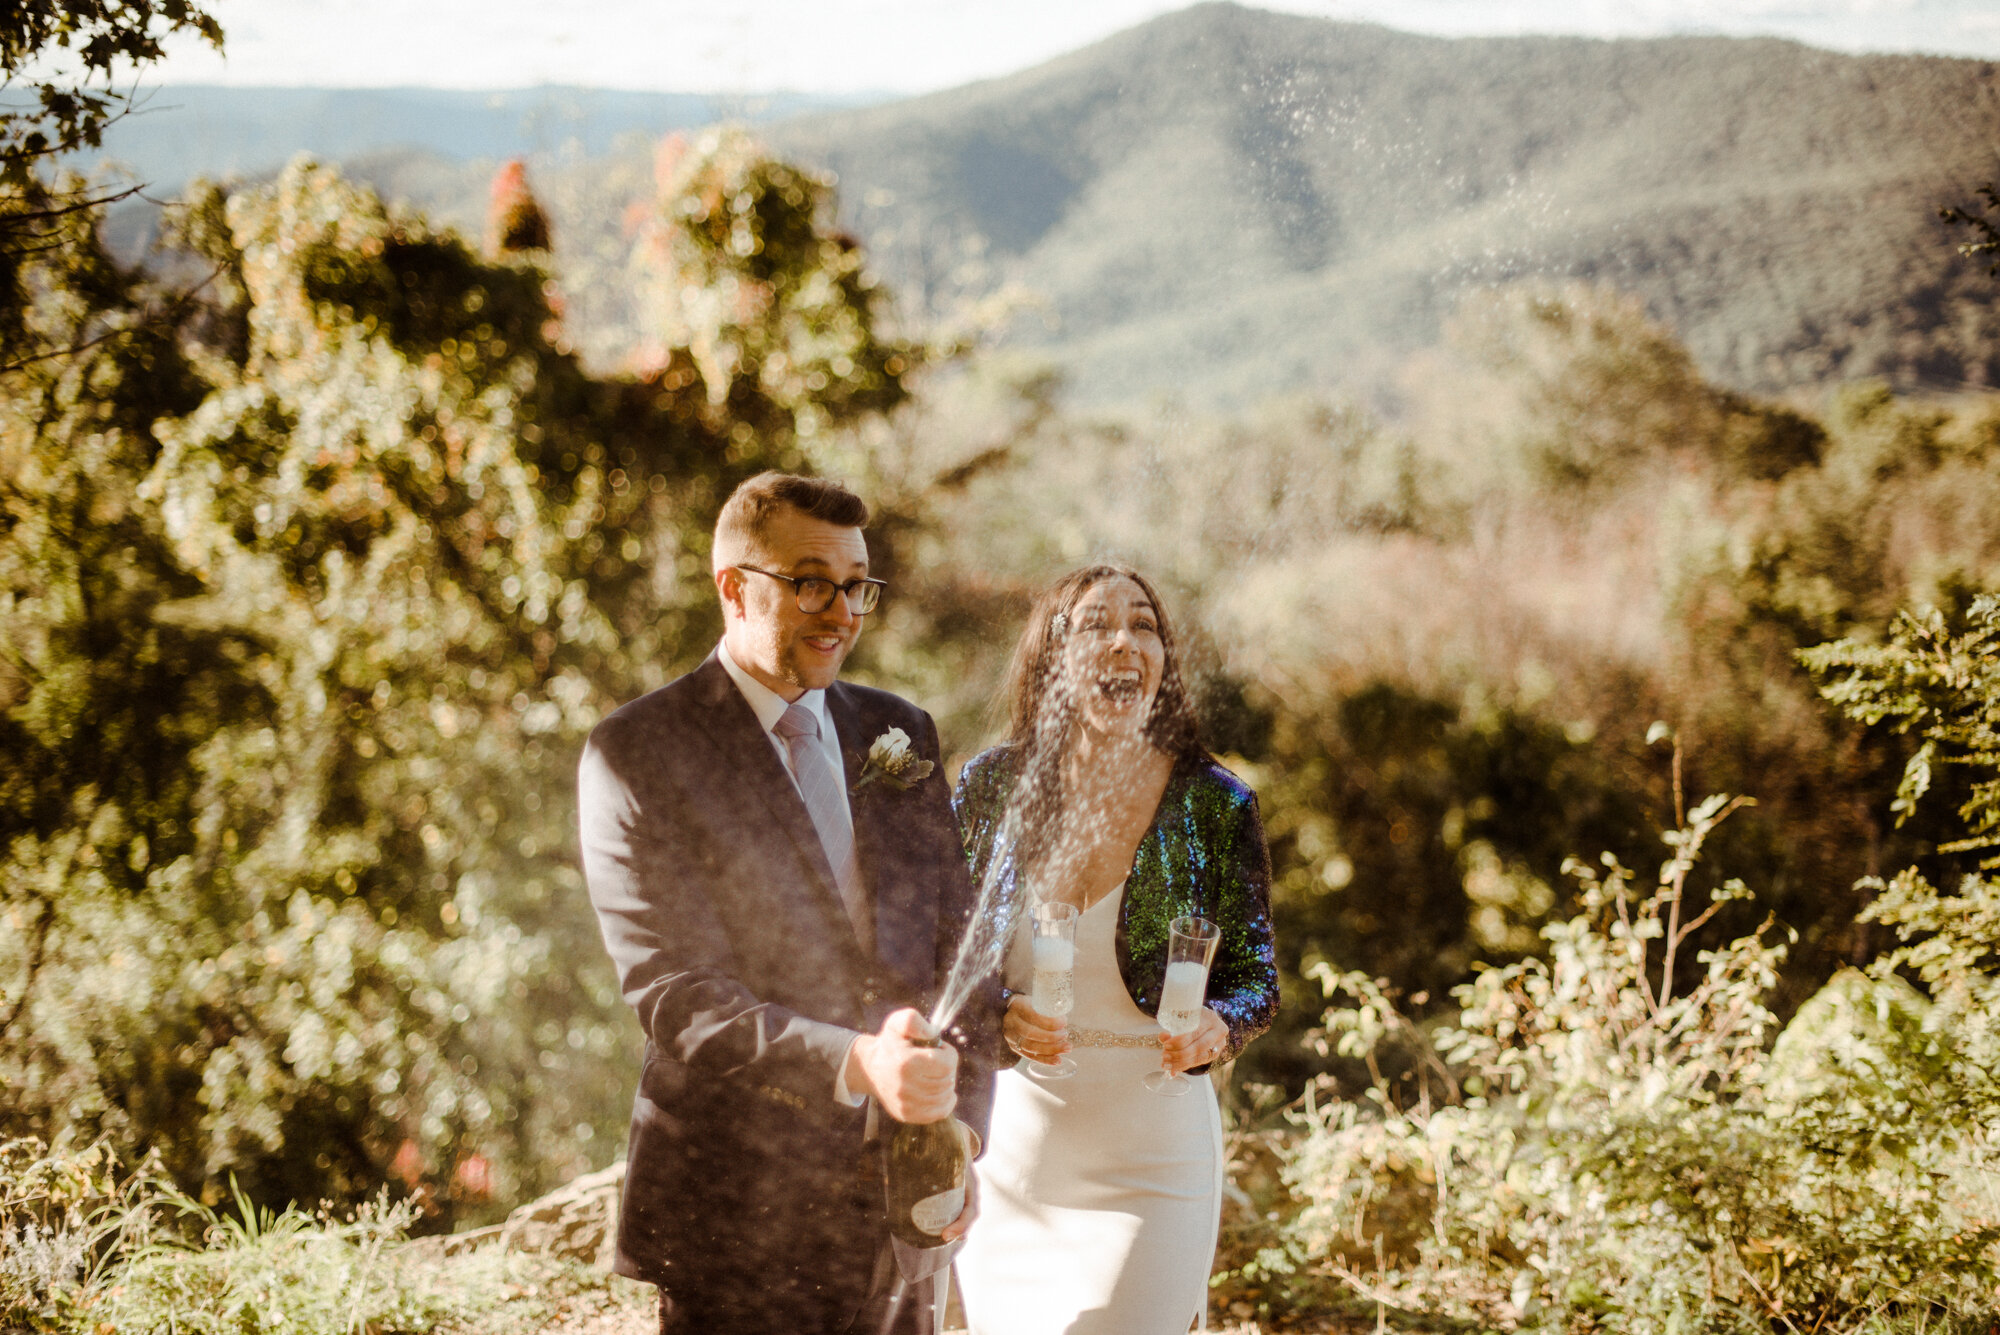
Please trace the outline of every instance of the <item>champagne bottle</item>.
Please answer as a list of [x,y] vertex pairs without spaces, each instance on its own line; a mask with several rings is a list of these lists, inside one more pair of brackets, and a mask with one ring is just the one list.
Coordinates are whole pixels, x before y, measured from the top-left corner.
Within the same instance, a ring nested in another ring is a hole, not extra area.
[[[921,1249],[943,1245],[942,1231],[962,1214],[966,1201],[969,1129],[955,1118],[919,1125],[890,1120],[892,1128],[885,1155],[885,1193],[892,1233],[904,1243]],[[924,1046],[941,1046],[942,1040],[929,1035],[912,1041]]]

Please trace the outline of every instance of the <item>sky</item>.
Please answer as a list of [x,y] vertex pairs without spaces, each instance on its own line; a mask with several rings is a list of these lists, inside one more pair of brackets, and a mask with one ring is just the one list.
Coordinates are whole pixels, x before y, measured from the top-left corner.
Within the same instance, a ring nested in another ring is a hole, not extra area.
[[[551,83],[678,92],[919,93],[1010,73],[1183,6],[1183,0],[567,0],[210,0],[227,33],[226,55],[184,45],[149,73],[149,81],[246,85],[399,86],[500,89]],[[1679,33],[1774,34],[1845,51],[1912,51],[2000,58],[2000,0],[1268,0],[1261,7],[1442,35],[1560,33],[1610,37]]]

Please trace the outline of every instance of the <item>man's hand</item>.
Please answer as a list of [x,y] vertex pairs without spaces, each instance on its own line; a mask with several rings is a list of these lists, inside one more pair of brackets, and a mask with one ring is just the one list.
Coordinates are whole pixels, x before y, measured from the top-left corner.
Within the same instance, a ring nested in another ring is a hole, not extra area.
[[888,1015],[879,1034],[863,1035],[853,1043],[845,1073],[848,1089],[874,1096],[891,1118],[913,1125],[934,1122],[952,1114],[956,1101],[955,1083],[958,1054],[952,1046],[923,1047],[912,1041],[926,1033],[925,1023],[915,1010],[905,1008]]

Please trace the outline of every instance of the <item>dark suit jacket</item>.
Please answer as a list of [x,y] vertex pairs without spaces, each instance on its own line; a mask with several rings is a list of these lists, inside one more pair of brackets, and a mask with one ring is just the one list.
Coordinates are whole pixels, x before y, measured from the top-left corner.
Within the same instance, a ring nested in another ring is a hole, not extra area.
[[[897,1006],[927,1007],[948,969],[974,899],[930,716],[891,693],[837,682],[826,694],[845,760],[859,867],[875,906],[876,955],[866,955],[848,920],[810,817],[775,749],[715,655],[694,672],[617,710],[594,729],[580,767],[580,821],[584,872],[608,950],[647,1039],[635,1103],[615,1269],[661,1286],[669,1302],[699,1316],[804,1332],[831,1325],[825,1314],[861,1301],[886,1233],[878,1156],[864,1141],[865,1111],[835,1102],[835,1079],[855,1030],[874,1031]],[[879,782],[855,791],[870,742],[900,726],[934,771],[905,792]],[[977,1060],[961,1062],[959,1115],[983,1134],[991,1074]],[[959,1036],[962,1050],[978,1052],[984,1037]]]

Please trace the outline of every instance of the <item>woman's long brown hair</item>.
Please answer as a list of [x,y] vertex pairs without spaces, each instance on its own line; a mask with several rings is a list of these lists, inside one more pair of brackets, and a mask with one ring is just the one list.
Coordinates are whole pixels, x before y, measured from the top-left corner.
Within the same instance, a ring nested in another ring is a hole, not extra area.
[[1062,808],[1062,763],[1074,742],[1078,712],[1074,698],[1061,682],[1062,657],[1073,626],[1075,606],[1094,585],[1123,577],[1138,585],[1152,606],[1163,649],[1162,675],[1144,731],[1155,747],[1178,761],[1207,759],[1193,702],[1181,676],[1176,644],[1164,605],[1152,585],[1135,570],[1121,565],[1096,564],[1066,574],[1038,598],[1010,663],[1006,691],[1009,706],[1009,742],[1021,749],[1022,770],[1017,791],[1023,818],[1018,864],[1024,872],[1046,859],[1059,827]]

